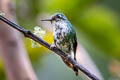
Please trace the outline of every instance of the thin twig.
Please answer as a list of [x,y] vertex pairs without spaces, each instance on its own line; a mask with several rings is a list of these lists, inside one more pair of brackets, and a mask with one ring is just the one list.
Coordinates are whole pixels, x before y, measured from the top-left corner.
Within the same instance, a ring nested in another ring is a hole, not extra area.
[[37,42],[50,50],[54,52],[58,55],[65,58],[67,60],[74,66],[79,69],[79,70],[85,74],[86,74],[86,77],[87,75],[90,79],[95,80],[99,80],[95,75],[91,73],[85,68],[81,65],[79,64],[74,60],[70,57],[68,57],[68,55],[64,53],[64,52],[59,49],[55,47],[52,49],[50,48],[50,44],[49,44],[40,38],[38,37],[30,31],[26,30],[23,28],[17,25],[4,17],[0,15],[0,20],[1,20],[9,25],[19,31],[23,33],[25,37],[27,37]]

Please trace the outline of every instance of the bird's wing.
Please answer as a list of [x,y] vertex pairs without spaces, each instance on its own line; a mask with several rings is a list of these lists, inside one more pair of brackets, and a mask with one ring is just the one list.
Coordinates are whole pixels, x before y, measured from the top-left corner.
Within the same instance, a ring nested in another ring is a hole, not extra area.
[[77,44],[77,40],[76,33],[73,39],[73,46],[74,56],[74,60],[76,60],[76,54]]
[[[73,39],[73,45],[74,57],[75,62],[76,60],[76,54],[77,44],[77,40],[76,33]],[[73,69],[77,77],[78,73],[78,69],[77,68],[73,66]]]

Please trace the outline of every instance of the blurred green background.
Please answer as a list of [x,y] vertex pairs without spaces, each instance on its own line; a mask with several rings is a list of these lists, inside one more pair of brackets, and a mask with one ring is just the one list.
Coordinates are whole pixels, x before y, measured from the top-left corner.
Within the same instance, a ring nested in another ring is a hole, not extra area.
[[[120,20],[120,0],[13,0],[15,7],[16,17],[19,24],[20,25],[26,29],[33,31],[34,27],[34,26],[38,25],[40,19],[40,15],[45,13],[46,14],[51,15],[57,12],[60,12],[65,14],[73,25],[75,26],[75,29],[77,33],[78,41],[86,50],[97,66],[104,79],[105,80],[120,80]],[[35,71],[39,80],[83,80],[80,76],[76,77],[73,72],[66,67],[60,59],[60,58],[51,52],[46,49],[47,48],[41,47],[31,48],[31,42],[30,40],[23,37],[23,40],[28,53]],[[52,42],[52,34],[51,32],[46,30],[46,34],[43,39],[51,44]],[[0,66],[0,80],[6,80],[5,75],[2,63],[1,61]],[[43,27],[44,29],[44,26],[39,25],[39,26]]]

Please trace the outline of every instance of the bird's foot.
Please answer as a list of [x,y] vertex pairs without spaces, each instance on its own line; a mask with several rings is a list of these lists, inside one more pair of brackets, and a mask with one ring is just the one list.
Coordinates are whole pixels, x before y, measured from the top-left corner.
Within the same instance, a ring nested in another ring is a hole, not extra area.
[[51,51],[52,50],[56,47],[53,43],[51,46],[50,46]]
[[67,56],[65,60],[66,61],[72,56],[68,55]]

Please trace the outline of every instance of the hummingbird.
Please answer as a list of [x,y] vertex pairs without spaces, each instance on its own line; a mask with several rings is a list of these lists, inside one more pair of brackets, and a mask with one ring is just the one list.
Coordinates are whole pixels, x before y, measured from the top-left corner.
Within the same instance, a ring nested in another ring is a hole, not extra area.
[[[72,25],[68,20],[64,14],[60,13],[56,13],[52,15],[50,19],[45,19],[40,21],[50,21],[53,26],[53,42],[51,46],[51,48],[55,47],[61,50],[66,54],[76,61],[76,54],[77,42],[76,33]],[[64,63],[75,72],[76,76],[78,75],[78,69],[75,67],[69,62],[65,59],[66,58],[61,57]]]

